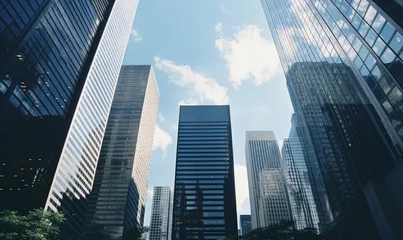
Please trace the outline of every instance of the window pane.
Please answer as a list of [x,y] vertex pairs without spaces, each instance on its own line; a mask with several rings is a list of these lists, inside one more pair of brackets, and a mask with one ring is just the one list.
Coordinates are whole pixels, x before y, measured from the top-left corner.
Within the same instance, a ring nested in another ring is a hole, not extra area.
[[388,114],[392,112],[393,108],[392,110],[392,106],[388,100],[386,100],[382,103],[382,107],[383,106],[385,110]]
[[357,11],[361,16],[365,16],[364,15],[367,9],[369,4],[368,3],[366,0],[362,0],[360,3],[359,7],[358,7]]
[[371,28],[365,38],[365,39],[370,46],[372,46],[375,41],[376,37],[377,39],[377,35]]
[[395,54],[389,49],[391,48],[386,48],[385,52],[382,54],[381,59],[384,62],[382,63],[388,64],[392,62],[395,58]]
[[373,29],[378,33],[379,33],[383,26],[385,22],[385,20],[379,13],[375,19],[375,20],[372,24]]
[[392,88],[393,82],[389,81],[391,80],[387,78],[382,78],[380,82],[379,83],[381,87],[385,94],[388,94],[391,88]]
[[386,41],[384,42],[389,42],[389,41],[391,38],[395,30],[393,26],[388,23],[387,22],[384,28],[381,33],[381,37]]
[[378,56],[380,56],[386,45],[382,39],[380,38],[378,38],[375,43],[373,47],[372,47],[375,52]]
[[371,5],[368,9],[364,19],[369,23],[367,24],[371,24],[372,23],[374,19],[376,14],[378,13],[376,11]]
[[403,45],[403,39],[402,35],[398,32],[396,32],[392,39],[390,43],[390,47],[398,54],[401,49]]
[[389,95],[389,99],[393,106],[394,105],[396,104],[399,103],[402,98],[403,95],[399,88],[396,86],[397,87],[393,88]]
[[369,29],[369,25],[365,22],[362,22],[362,23],[359,29],[359,33],[362,34],[360,35],[364,37]]

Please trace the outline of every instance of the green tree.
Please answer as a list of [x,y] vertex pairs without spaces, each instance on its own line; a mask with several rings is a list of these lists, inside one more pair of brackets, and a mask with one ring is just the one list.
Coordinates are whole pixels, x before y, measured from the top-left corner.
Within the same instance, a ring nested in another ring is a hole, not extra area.
[[80,240],[112,240],[110,233],[101,228],[90,228],[86,230],[79,239]]
[[41,209],[36,209],[31,211],[26,214],[19,214],[14,211],[4,210],[0,210],[0,239],[9,240],[56,240],[60,239],[60,227],[66,220],[62,213],[56,213],[45,211]]

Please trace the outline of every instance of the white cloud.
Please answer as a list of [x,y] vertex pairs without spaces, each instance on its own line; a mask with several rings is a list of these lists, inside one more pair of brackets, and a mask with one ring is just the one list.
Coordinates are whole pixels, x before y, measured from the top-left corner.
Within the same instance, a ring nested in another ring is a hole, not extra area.
[[150,199],[150,201],[153,197],[153,188],[151,187],[150,186],[147,190],[147,199]]
[[172,137],[165,131],[158,126],[156,123],[154,135],[153,150],[160,149],[162,150],[163,154],[163,156],[165,156],[168,148],[172,143]]
[[154,57],[155,65],[159,70],[166,72],[169,76],[170,81],[179,86],[185,88],[189,91],[189,95],[193,96],[195,93],[198,97],[200,102],[208,101],[217,104],[226,104],[230,101],[227,95],[227,88],[219,85],[215,79],[207,77],[200,73],[193,71],[190,66],[186,65],[178,65],[171,61],[166,59],[162,59],[158,57]]
[[130,34],[134,41],[141,41],[142,39],[142,38],[138,32],[134,29],[132,29],[130,33]]
[[224,4],[221,4],[220,7],[221,11],[226,15],[230,14],[229,13],[229,11],[225,8]]
[[236,163],[234,167],[235,175],[236,194],[237,210],[238,214],[245,213],[250,213],[249,194],[248,186],[247,171],[246,166],[241,165]]
[[215,29],[218,33],[223,34],[222,29],[222,23],[221,22],[217,22],[216,27],[215,25]]
[[219,38],[215,42],[216,48],[220,51],[221,55],[226,62],[226,66],[229,71],[229,79],[233,86],[237,89],[242,85],[243,81],[252,80],[257,85],[259,85],[270,80],[275,75],[281,72],[280,63],[274,43],[271,39],[266,39],[261,36],[262,29],[261,29],[254,25],[249,25],[238,29],[238,31],[230,37],[225,37],[221,34]]
[[165,116],[161,113],[159,113],[158,116],[161,122],[164,122],[165,120]]
[[178,103],[179,107],[181,105],[197,105],[198,103],[199,102],[195,99],[190,98],[192,99],[183,100],[179,101]]

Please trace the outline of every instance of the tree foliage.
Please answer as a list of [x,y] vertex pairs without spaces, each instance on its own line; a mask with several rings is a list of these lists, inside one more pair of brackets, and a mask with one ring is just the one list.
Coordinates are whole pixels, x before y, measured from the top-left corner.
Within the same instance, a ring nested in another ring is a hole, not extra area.
[[0,210],[0,239],[9,240],[56,240],[60,239],[60,227],[66,220],[63,214],[44,211],[41,209],[36,209],[31,211],[24,215],[18,213],[14,211],[4,210]]
[[315,229],[311,228],[307,228],[300,230],[294,229],[294,221],[283,221],[278,224],[274,224],[267,227],[255,229],[249,233],[241,236],[226,238],[221,239],[224,240],[238,240],[242,239],[247,240],[323,240],[324,238],[316,233]]

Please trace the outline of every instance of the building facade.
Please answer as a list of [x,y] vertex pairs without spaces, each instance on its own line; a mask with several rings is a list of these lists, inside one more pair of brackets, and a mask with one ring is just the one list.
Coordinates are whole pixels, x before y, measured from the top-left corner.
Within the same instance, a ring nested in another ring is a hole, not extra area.
[[87,221],[87,228],[94,228],[100,227],[109,232],[116,238],[130,239],[135,235],[135,231],[143,225],[145,206],[154,133],[158,108],[159,93],[153,69],[150,65],[123,65],[121,69],[102,145],[88,208]]
[[97,1],[87,0],[83,1],[61,0],[30,1],[0,1],[0,116],[0,135],[10,137],[0,139],[1,147],[0,190],[1,208],[25,211],[39,207],[52,211],[63,211],[68,219],[67,226],[77,235],[82,229],[88,195],[92,186],[99,152],[119,72],[137,5],[137,1]]
[[284,140],[282,150],[282,161],[286,182],[289,201],[293,220],[297,229],[314,228],[319,232],[319,219],[309,176],[302,144],[296,133],[295,126],[293,125],[290,132],[289,138]]
[[149,233],[149,240],[167,240],[171,239],[169,235],[169,229],[171,226],[169,225],[170,221],[171,205],[171,190],[169,186],[154,186],[153,191],[153,198],[151,218]]
[[[395,223],[401,221],[403,214],[403,191],[397,186],[402,180],[402,129],[400,109],[402,103],[402,29],[397,16],[386,14],[391,10],[384,9],[376,3],[382,1],[306,0],[290,1],[262,0],[262,4],[268,20],[287,80],[287,84],[294,107],[301,125],[299,135],[307,155],[307,164],[319,217],[323,232],[328,239],[399,239],[403,237],[402,231]],[[395,4],[395,8],[402,10],[399,4]]]
[[240,235],[244,235],[247,234],[252,231],[251,215],[240,215]]
[[284,176],[284,173],[281,168],[272,168],[268,169],[262,169],[259,175],[259,190],[260,194],[259,199],[259,212],[260,224],[265,227],[281,223],[283,221],[287,221],[292,220],[291,211],[289,204],[287,193],[287,189]]
[[218,239],[224,237],[238,236],[234,175],[234,167],[230,112],[229,106],[181,106],[180,111],[178,133],[177,153],[173,210],[172,239],[180,240],[189,239]]
[[277,142],[274,133],[271,131],[246,131],[245,150],[249,192],[249,196],[251,208],[252,225],[252,229],[263,227],[267,226],[260,222],[259,212],[261,212],[259,202],[261,198],[260,187],[260,174],[263,169],[279,169],[281,166],[281,157]]

